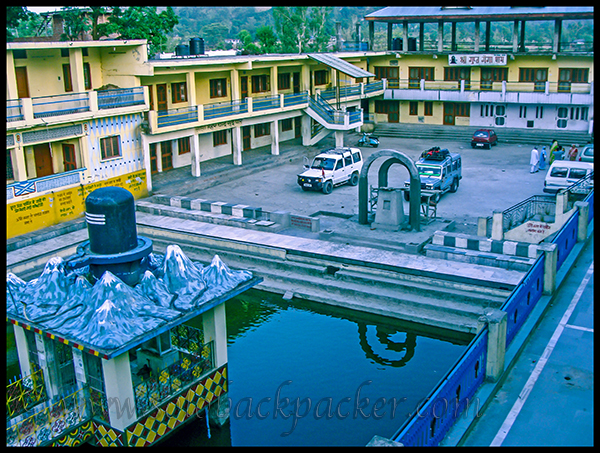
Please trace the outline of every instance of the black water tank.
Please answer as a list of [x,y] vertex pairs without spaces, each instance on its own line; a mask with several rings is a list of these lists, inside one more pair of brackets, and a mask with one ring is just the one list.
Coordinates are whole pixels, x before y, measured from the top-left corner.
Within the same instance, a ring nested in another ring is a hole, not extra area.
[[188,56],[189,54],[189,49],[188,45],[179,44],[181,45],[177,45],[175,49],[176,56]]
[[85,201],[86,209],[85,217],[87,222],[90,247],[90,252],[98,254],[109,255],[127,252],[136,248],[138,244],[136,228],[134,196],[127,190],[119,187],[103,187],[95,190],[89,194]]
[[203,55],[205,50],[204,42],[203,38],[191,38],[190,41],[190,55]]

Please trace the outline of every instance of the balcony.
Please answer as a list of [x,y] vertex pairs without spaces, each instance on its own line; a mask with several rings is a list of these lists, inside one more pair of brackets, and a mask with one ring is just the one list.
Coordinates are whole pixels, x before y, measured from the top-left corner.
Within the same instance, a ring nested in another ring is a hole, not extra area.
[[[148,133],[154,134],[214,124],[224,121],[232,121],[238,119],[256,117],[291,110],[308,109],[312,102],[314,106],[313,111],[320,115],[322,120],[334,127],[355,127],[363,122],[361,112],[333,113],[315,98],[330,99],[336,99],[336,88],[320,91],[314,98],[307,92],[274,95],[261,97],[250,97],[240,100],[200,105],[162,111],[148,111]],[[365,97],[371,97],[383,94],[385,89],[384,80],[371,83],[340,87],[340,99],[350,100],[358,100]],[[343,116],[348,116],[347,122]]]
[[499,82],[483,81],[436,81],[399,79],[401,80],[387,80],[387,89],[384,95],[384,99],[393,100],[438,101],[527,104],[564,104],[587,105],[593,103],[593,83],[544,82],[511,82],[503,81]]
[[70,93],[62,95],[48,96],[7,100],[7,130],[40,125],[46,125],[85,120],[96,117],[108,116],[145,111],[149,108],[147,88],[141,86],[131,88],[84,92],[80,93]]

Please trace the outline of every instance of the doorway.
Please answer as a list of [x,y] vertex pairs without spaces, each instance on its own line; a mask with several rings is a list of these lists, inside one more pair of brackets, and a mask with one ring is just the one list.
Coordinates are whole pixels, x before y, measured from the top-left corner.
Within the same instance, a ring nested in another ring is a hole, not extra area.
[[167,85],[165,84],[158,84],[156,85],[157,97],[157,110],[160,111],[164,111],[168,110],[167,91]]
[[161,155],[162,171],[173,169],[172,148],[171,141],[165,141],[161,143]]
[[17,87],[18,98],[29,98],[28,82],[27,77],[27,67],[16,67],[15,72]]
[[251,147],[251,127],[249,126],[243,126],[242,129],[242,150],[245,151],[249,150]]
[[444,111],[443,124],[446,125],[455,125],[455,104],[453,103],[446,103],[448,102],[444,103]]
[[34,156],[36,171],[36,177],[38,178],[54,174],[52,162],[52,158],[49,143],[43,143],[33,146]]

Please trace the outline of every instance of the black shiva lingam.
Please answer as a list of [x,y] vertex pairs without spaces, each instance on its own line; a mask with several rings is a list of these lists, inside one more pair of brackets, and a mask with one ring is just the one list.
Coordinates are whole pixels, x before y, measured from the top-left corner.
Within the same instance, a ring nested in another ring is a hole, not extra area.
[[133,286],[138,283],[141,277],[148,268],[148,256],[152,251],[152,240],[137,235],[136,226],[134,197],[128,190],[118,187],[106,187],[94,190],[85,200],[86,209],[85,216],[88,228],[89,240],[81,244],[77,249],[77,254],[68,260],[68,266],[73,269],[89,265],[90,273],[95,282],[99,280],[104,272],[108,270],[128,285]]

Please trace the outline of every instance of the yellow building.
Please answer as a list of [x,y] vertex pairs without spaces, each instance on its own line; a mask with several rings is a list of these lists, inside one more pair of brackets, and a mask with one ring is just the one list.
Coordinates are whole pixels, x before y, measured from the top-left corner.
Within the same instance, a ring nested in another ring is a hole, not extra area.
[[152,72],[147,63],[146,40],[126,41],[47,42],[43,43],[7,43],[7,237],[9,238],[81,216],[84,210],[83,200],[90,191],[102,185],[117,185],[127,188],[137,197],[147,194],[141,143],[139,132],[144,113],[149,109],[149,97],[139,78]]

